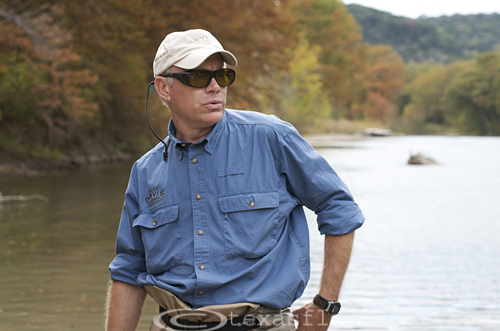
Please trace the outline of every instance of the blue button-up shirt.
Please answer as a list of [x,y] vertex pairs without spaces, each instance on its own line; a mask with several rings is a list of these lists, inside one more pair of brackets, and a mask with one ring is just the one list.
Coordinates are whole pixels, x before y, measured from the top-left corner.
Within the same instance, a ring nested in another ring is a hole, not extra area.
[[203,140],[197,143],[183,143],[175,138],[175,127],[170,122],[167,161],[163,160],[164,144],[159,144],[136,162],[132,169],[118,232],[116,247],[117,256],[110,265],[111,278],[139,286],[154,285],[173,293],[195,308],[209,305],[250,302],[273,308],[289,307],[302,293],[310,276],[309,257],[309,235],[303,205],[316,212],[319,231],[323,234],[347,234],[362,226],[364,218],[348,189],[328,163],[305,141],[291,125],[274,117],[255,112],[226,110],[222,119]]

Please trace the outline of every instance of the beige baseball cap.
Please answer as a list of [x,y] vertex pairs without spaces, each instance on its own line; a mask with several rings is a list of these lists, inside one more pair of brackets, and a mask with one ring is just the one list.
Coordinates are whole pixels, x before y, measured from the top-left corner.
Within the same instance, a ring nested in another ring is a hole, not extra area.
[[237,59],[233,54],[225,50],[217,39],[208,31],[200,29],[194,29],[180,32],[174,32],[167,35],[160,45],[156,54],[153,64],[154,77],[158,76],[174,65],[180,68],[189,70],[197,67],[203,63],[207,58],[216,53],[220,53],[225,63],[231,66],[237,66]]

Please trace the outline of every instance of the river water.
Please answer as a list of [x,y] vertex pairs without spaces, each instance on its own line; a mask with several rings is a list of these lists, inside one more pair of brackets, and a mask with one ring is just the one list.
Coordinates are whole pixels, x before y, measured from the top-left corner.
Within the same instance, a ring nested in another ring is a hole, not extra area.
[[[407,136],[338,141],[335,148],[317,149],[334,167],[350,188],[366,217],[365,225],[356,232],[356,239],[350,265],[341,294],[342,310],[333,320],[329,330],[500,330],[500,138],[471,137]],[[0,190],[3,195],[42,194],[50,201],[0,202],[0,331],[43,330],[102,330],[105,293],[109,276],[107,266],[114,256],[114,241],[131,164],[125,163],[92,167],[75,171],[32,177],[22,177],[0,180]],[[307,211],[311,232],[311,280],[303,296],[294,304],[293,309],[310,300],[317,291],[322,261],[323,238],[317,232],[313,213]],[[410,166],[405,163],[412,152],[421,152],[439,162],[436,166]],[[148,297],[139,330],[148,330],[150,321],[157,311],[157,306]]]

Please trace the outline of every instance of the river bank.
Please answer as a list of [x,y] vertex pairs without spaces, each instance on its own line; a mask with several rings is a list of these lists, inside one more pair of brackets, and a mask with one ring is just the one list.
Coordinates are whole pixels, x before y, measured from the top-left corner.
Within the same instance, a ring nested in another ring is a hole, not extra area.
[[116,153],[97,155],[63,156],[58,159],[35,159],[12,162],[0,163],[0,178],[19,176],[34,176],[53,172],[74,170],[80,168],[93,165],[128,161],[139,158],[141,154],[135,153],[124,153],[114,152]]

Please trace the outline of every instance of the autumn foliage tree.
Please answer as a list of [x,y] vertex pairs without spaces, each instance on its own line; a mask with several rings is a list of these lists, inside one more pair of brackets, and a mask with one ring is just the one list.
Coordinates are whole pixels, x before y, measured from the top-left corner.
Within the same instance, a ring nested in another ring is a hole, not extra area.
[[391,46],[382,45],[379,45],[368,48],[362,72],[354,77],[357,81],[356,85],[352,87],[358,94],[351,104],[351,112],[361,117],[388,123],[398,117],[399,109],[398,105],[400,97],[406,85],[404,81],[405,75],[405,71],[404,64],[400,56],[392,50]]
[[149,46],[152,42],[141,25],[141,20],[147,13],[142,1],[128,0],[88,0],[84,1],[70,1],[64,2],[64,8],[66,20],[74,38],[74,47],[85,60],[86,65],[98,78],[94,91],[99,107],[95,120],[87,129],[87,134],[106,143],[105,150],[131,150],[142,147],[143,140],[136,138],[144,132],[142,124],[144,123],[143,109],[147,83],[149,82],[153,55],[147,52]]
[[[25,77],[28,88],[18,91],[13,91],[14,95],[21,92],[25,95],[17,95],[16,99],[36,100],[33,108],[27,109],[24,120],[29,122],[31,115],[34,119],[41,118],[46,128],[46,143],[52,147],[58,147],[78,144],[80,140],[80,127],[86,118],[94,116],[98,105],[94,102],[92,89],[98,79],[85,66],[80,56],[74,51],[71,34],[63,25],[60,18],[63,13],[62,8],[56,4],[22,1],[10,1],[4,4],[0,10],[1,25],[0,36],[0,43],[4,51],[2,55],[10,58],[11,66],[6,67],[2,70],[3,74],[12,79],[10,70],[18,70],[23,67],[30,68]],[[17,117],[9,115],[15,112],[8,103],[3,105],[4,121],[8,121]],[[2,83],[9,85],[8,80]]]
[[387,122],[398,116],[398,100],[405,86],[404,78],[405,70],[401,57],[388,46],[372,46],[362,43],[363,36],[359,27],[351,14],[349,14],[341,1],[319,0],[310,0],[300,1],[294,1],[293,12],[312,45],[319,45],[321,50],[318,55],[323,84],[332,106],[334,116],[352,119],[369,119]]

